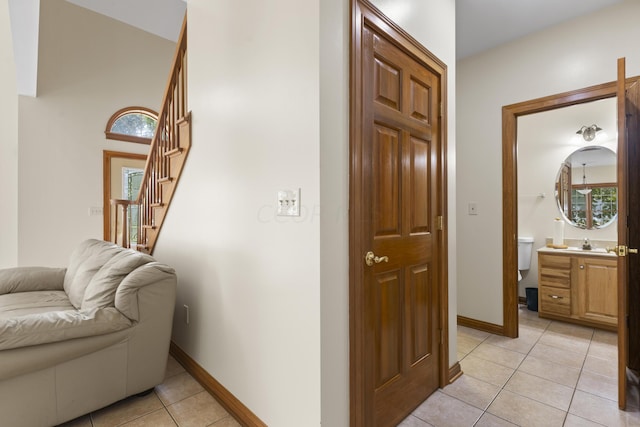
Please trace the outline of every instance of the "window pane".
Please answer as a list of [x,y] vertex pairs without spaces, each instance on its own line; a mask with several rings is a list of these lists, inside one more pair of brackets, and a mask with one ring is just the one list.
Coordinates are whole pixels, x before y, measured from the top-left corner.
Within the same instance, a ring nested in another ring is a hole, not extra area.
[[110,132],[146,138],[152,138],[157,124],[157,121],[151,117],[141,113],[128,113],[118,118],[114,123]]
[[601,187],[592,189],[592,203],[593,222],[596,227],[604,225],[613,220],[617,212],[617,187]]
[[587,216],[586,207],[586,196],[580,193],[576,190],[572,188],[571,213],[571,220],[579,226],[586,227],[586,220]]

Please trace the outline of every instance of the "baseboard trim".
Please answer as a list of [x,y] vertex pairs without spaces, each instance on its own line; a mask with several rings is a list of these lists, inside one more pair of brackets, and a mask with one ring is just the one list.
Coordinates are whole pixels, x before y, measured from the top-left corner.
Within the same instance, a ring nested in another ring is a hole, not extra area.
[[266,427],[268,426],[253,413],[239,400],[176,344],[171,340],[170,347],[170,353],[185,369],[190,374],[210,393],[214,396],[225,409],[242,425],[248,427]]
[[498,335],[505,335],[504,331],[504,327],[502,325],[498,325],[491,323],[469,318],[463,316],[457,315],[457,324],[463,326],[487,332]]
[[453,383],[455,381],[460,377],[461,377],[463,373],[461,369],[461,364],[460,366],[459,362],[455,362],[449,369],[449,384]]

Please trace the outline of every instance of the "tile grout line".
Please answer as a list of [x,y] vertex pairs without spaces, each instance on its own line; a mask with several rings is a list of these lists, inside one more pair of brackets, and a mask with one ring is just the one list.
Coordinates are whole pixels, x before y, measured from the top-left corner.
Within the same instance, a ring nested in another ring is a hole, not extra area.
[[[508,383],[519,370],[522,364],[530,354],[534,347],[539,343],[545,332],[554,332],[549,330],[549,328],[553,323],[552,319],[542,330],[542,332],[533,344],[526,354],[521,352],[526,356],[520,361],[516,367],[513,372],[505,382],[498,392],[484,410],[482,414],[474,424],[474,426],[478,423],[484,414],[489,413],[489,414],[505,421],[511,422],[489,412],[488,413],[488,408],[494,403],[500,393],[505,390],[511,392],[511,391],[505,388]],[[564,425],[569,414],[569,410],[573,401],[573,398],[577,389],[578,383],[582,374],[584,366],[585,365],[587,356],[595,335],[595,329],[592,328],[591,333],[589,340],[589,344],[585,353],[575,386],[571,388],[573,388],[572,396],[569,402],[569,405],[566,411],[562,411],[565,413],[563,421],[563,425]],[[461,360],[472,354],[480,345],[486,341],[492,336],[498,336],[500,335],[491,334],[486,337],[483,340],[461,359]],[[531,400],[550,407],[555,409],[559,409],[548,404],[526,396],[522,396],[518,393],[512,392],[517,395]],[[558,383],[554,381],[531,374],[528,374],[566,387],[566,385]],[[519,352],[498,346],[494,346],[506,350],[514,352],[519,353]],[[568,350],[557,347],[551,345],[550,347],[566,351]],[[581,338],[579,337],[572,337],[573,338]],[[482,381],[482,380],[476,378],[477,380]],[[489,345],[493,344],[487,343]],[[454,398],[454,396],[449,396]],[[504,367],[511,368],[506,366]],[[457,400],[461,400],[456,398]],[[594,421],[588,420],[592,422]]]
[[[503,419],[503,418],[489,412],[488,411],[489,407],[494,403],[497,398],[501,393],[501,392],[505,390],[505,387],[518,370],[524,361],[538,342],[551,323],[549,323],[525,355],[525,357],[519,363],[516,367],[513,372],[505,382],[501,388],[491,401],[487,406],[483,413],[488,413],[498,418]],[[504,421],[510,422],[508,419]],[[513,393],[516,394],[518,393]]]
[[[485,380],[466,374],[473,379],[493,386],[498,389],[496,394],[484,408],[480,408],[457,397],[444,392],[444,389],[438,391],[445,396],[481,411],[478,417],[471,425],[476,426],[487,413],[491,416],[510,423],[512,422],[488,411],[499,395],[505,390],[516,395],[556,410],[564,412],[561,425],[565,425],[570,414],[574,417],[599,425],[601,424],[593,420],[571,413],[570,409],[575,397],[579,382],[584,372],[589,372],[585,368],[589,352],[596,341],[597,329],[589,327],[583,332],[588,332],[588,336],[584,337],[581,331],[571,329],[574,325],[568,323],[569,329],[562,329],[565,323],[547,319],[541,319],[546,323],[542,326],[533,322],[529,325],[521,321],[521,325],[536,331],[537,337],[533,340],[531,345],[525,353],[497,345],[489,341],[493,336],[500,337],[499,335],[489,333],[481,338],[477,335],[462,331],[460,335],[473,340],[476,344],[467,353],[460,353],[460,363],[469,356],[514,370],[500,387]],[[543,344],[558,351],[574,353],[582,357],[579,367],[558,362],[554,360],[540,359],[542,362],[574,369],[578,372],[575,382],[572,386],[520,370],[525,360],[530,357],[533,350],[538,344]],[[507,385],[515,375],[517,371],[563,387],[571,389],[571,397],[565,410],[559,408],[531,397],[506,389]],[[501,350],[520,354],[525,356],[520,361],[513,365],[508,366],[504,364],[478,356],[474,354],[483,343]],[[541,341],[546,334],[558,335],[567,340],[575,340],[589,343],[584,352],[566,349],[561,342],[546,343]],[[580,390],[584,393],[606,400],[611,400],[591,392]],[[432,426],[429,422],[412,413],[411,415],[427,425]]]
[[[588,353],[589,349],[591,346],[592,341],[595,334],[595,330],[591,333],[591,337],[589,341],[589,345],[586,352],[579,372],[577,381],[572,393],[564,420],[563,425],[566,424],[570,409],[574,399],[577,388],[581,378]],[[591,421],[593,420],[588,420]]]

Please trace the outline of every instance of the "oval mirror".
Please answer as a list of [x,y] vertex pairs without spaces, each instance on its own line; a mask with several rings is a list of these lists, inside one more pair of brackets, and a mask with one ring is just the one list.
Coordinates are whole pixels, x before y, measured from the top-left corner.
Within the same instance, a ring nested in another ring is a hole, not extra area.
[[558,207],[562,216],[569,224],[582,229],[596,229],[605,227],[613,223],[617,217],[617,184],[616,155],[610,148],[599,146],[591,146],[582,148],[574,152],[563,162],[557,175],[555,193]]

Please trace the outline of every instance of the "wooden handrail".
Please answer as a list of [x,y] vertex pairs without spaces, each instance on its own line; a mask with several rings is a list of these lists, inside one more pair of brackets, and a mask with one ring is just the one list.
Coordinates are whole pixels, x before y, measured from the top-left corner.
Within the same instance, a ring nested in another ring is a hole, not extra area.
[[[167,209],[171,197],[183,164],[184,160],[172,161],[172,157],[177,153],[186,155],[190,142],[190,133],[188,128],[185,132],[185,122],[187,128],[190,124],[190,114],[187,110],[187,23],[185,15],[170,74],[161,106],[156,129],[151,142],[149,154],[146,161],[144,174],[136,203],[140,206],[139,212],[140,216],[138,235],[138,249],[151,253],[165,213],[157,213],[158,208]],[[153,237],[149,235],[151,229],[154,233]],[[172,187],[167,189],[167,183]]]

